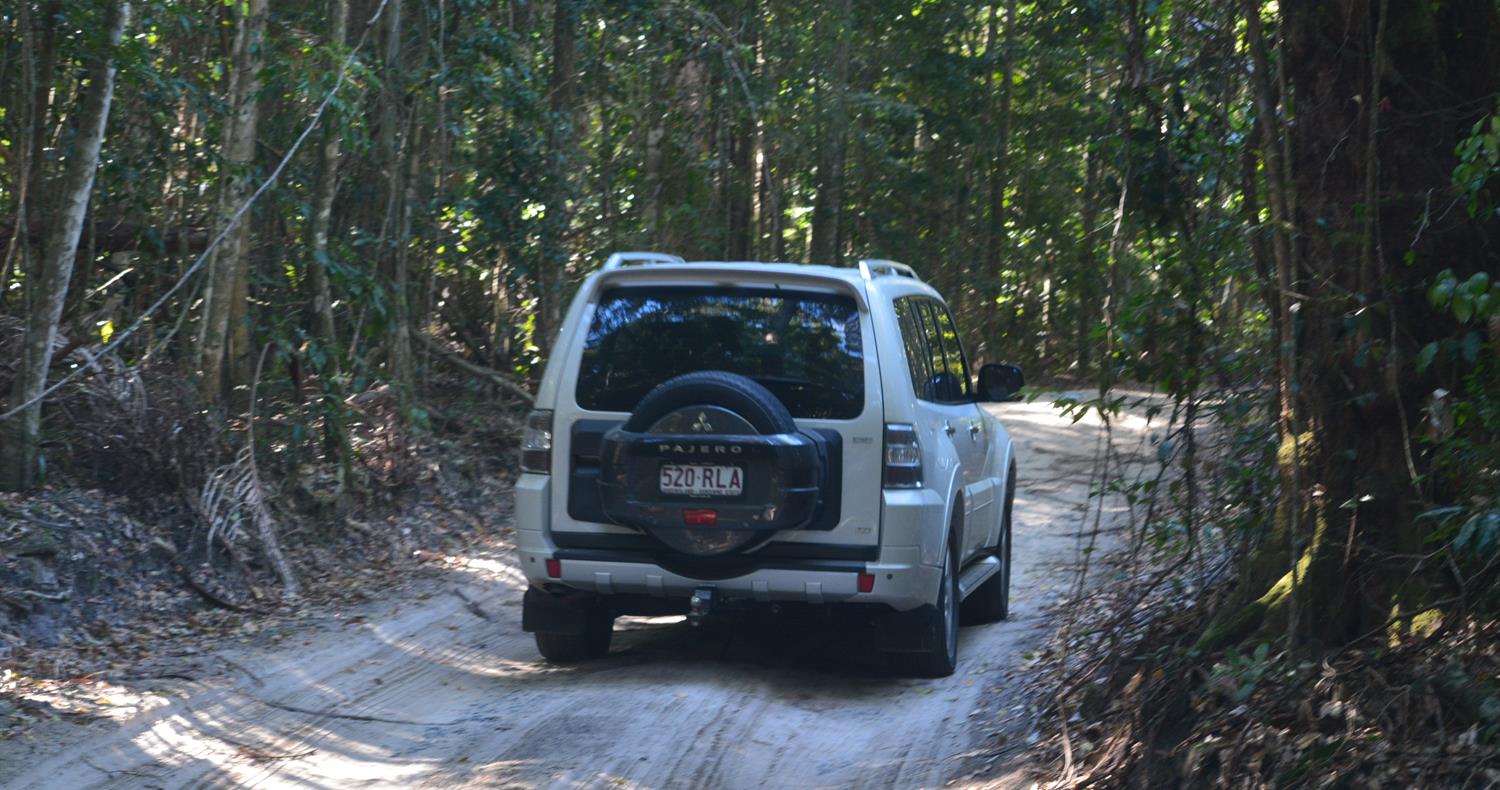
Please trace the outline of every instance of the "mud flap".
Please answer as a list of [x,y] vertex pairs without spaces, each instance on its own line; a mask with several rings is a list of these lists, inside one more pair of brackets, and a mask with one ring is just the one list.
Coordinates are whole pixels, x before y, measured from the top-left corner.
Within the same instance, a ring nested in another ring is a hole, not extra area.
[[581,634],[585,632],[590,616],[597,613],[599,605],[595,596],[579,593],[551,593],[536,587],[528,587],[523,599],[522,631],[565,634]]
[[877,643],[880,651],[890,653],[919,652],[932,650],[938,645],[940,637],[938,630],[934,625],[938,616],[936,606],[929,604],[905,611],[893,611],[882,614],[877,620]]

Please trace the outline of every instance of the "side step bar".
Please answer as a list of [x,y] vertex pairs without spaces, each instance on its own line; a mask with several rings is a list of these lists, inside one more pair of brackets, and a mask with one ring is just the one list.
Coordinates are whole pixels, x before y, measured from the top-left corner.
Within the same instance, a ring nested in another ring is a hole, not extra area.
[[993,554],[971,564],[961,572],[959,581],[960,597],[965,599],[978,587],[1001,569],[1000,559]]

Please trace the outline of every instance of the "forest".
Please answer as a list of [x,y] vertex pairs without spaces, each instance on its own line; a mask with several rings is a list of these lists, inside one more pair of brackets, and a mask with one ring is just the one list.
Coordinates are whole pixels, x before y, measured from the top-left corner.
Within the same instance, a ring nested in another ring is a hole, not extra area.
[[[1085,0],[1073,3],[937,0],[0,0],[0,490],[0,517],[22,519],[28,498],[67,488],[108,491],[197,536],[182,560],[228,585],[294,597],[311,582],[299,559],[309,543],[336,545],[349,536],[331,528],[291,528],[386,501],[414,483],[418,445],[442,442],[513,467],[514,437],[573,289],[614,250],[651,249],[699,259],[852,263],[867,256],[905,261],[947,296],[975,362],[1020,363],[1039,394],[1068,386],[1091,393],[1061,406],[1109,421],[1150,391],[1158,439],[1150,475],[1129,477],[1102,465],[1098,485],[1142,507],[1113,557],[1105,593],[1075,599],[1044,708],[1058,775],[1065,784],[1159,786],[1164,783],[1483,785],[1500,774],[1500,94],[1500,3],[1489,0]],[[0,590],[23,586],[22,564],[1,535]],[[45,602],[5,593],[17,619]]]

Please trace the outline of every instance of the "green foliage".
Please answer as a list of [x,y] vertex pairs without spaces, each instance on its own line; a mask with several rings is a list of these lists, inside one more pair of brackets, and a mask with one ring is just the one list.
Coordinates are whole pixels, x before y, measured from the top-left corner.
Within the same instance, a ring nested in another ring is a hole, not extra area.
[[1226,686],[1232,703],[1239,704],[1248,700],[1265,677],[1275,669],[1280,657],[1272,654],[1270,644],[1262,642],[1248,655],[1232,650],[1227,653],[1223,661],[1216,663],[1212,670],[1211,679]]
[[1500,311],[1500,283],[1492,284],[1490,276],[1484,272],[1477,272],[1462,281],[1449,269],[1442,272],[1428,293],[1429,303],[1436,309],[1449,312],[1460,324],[1483,323]]
[[1493,283],[1487,272],[1477,272],[1462,281],[1450,269],[1442,271],[1428,292],[1428,302],[1436,310],[1453,318],[1463,328],[1453,336],[1428,343],[1418,353],[1413,362],[1418,373],[1426,372],[1436,360],[1442,359],[1465,368],[1475,365],[1484,351],[1487,326],[1494,317],[1500,314],[1500,283]]
[[[374,29],[323,121],[339,131],[342,153],[330,254],[315,262],[304,245],[318,175],[314,144],[304,148],[253,217],[257,341],[279,325],[313,327],[305,268],[309,261],[328,268],[341,337],[330,343],[356,387],[384,377],[383,361],[362,359],[389,331],[391,260],[404,250],[410,281],[426,289],[415,306],[488,361],[535,373],[528,305],[540,304],[544,239],[562,234],[568,250],[556,285],[562,297],[613,248],[663,248],[692,257],[806,258],[826,109],[836,99],[828,72],[829,10],[817,4],[643,0],[582,6],[574,109],[558,118],[551,107],[552,4],[445,0],[406,5],[397,138],[420,130],[417,185],[407,238],[392,237],[389,181],[402,165],[383,160],[381,31]],[[1186,3],[1152,4],[1147,14],[1155,80],[1140,90],[1122,87],[1114,67],[1126,46],[1114,6],[1099,1],[1061,6],[991,4],[862,2],[850,29],[849,127],[840,232],[845,260],[871,255],[908,260],[948,294],[978,360],[1023,362],[1042,375],[1093,372],[1186,388],[1213,366],[1168,364],[1173,358],[1239,359],[1260,340],[1234,198],[1246,112],[1232,46],[1233,9]],[[233,15],[221,0],[143,1],[123,54],[114,126],[94,204],[99,215],[138,226],[154,273],[179,269],[188,255],[170,231],[215,226]],[[329,46],[325,3],[271,5],[254,177],[263,176],[327,92],[354,43]],[[76,65],[90,49],[94,5],[68,3],[59,57]],[[7,101],[0,138],[21,140],[18,68],[0,74]],[[113,287],[144,296],[167,279],[135,275]],[[565,126],[568,144],[549,150],[547,134]],[[567,212],[547,209],[552,194],[567,195]],[[1113,211],[1123,191],[1128,198],[1115,235]],[[78,70],[60,69],[58,96]]]
[[1454,169],[1452,178],[1455,186],[1467,200],[1467,209],[1470,215],[1476,218],[1500,216],[1500,208],[1496,204],[1490,183],[1500,172],[1500,112],[1475,122],[1468,137],[1459,144],[1456,151],[1458,162]]
[[1425,540],[1450,552],[1459,566],[1476,571],[1485,567],[1500,549],[1500,458],[1500,447],[1493,438],[1500,435],[1500,361],[1491,332],[1494,320],[1500,316],[1500,286],[1483,270],[1462,278],[1448,268],[1440,273],[1426,295],[1432,309],[1457,325],[1448,336],[1424,345],[1414,361],[1417,372],[1442,377],[1447,387],[1436,391],[1427,407],[1430,430],[1423,442],[1432,460],[1432,475],[1448,503],[1426,510],[1419,522],[1428,525]]
[[1424,442],[1432,458],[1432,475],[1454,504],[1432,508],[1424,514],[1430,525],[1425,540],[1448,548],[1464,566],[1483,567],[1500,551],[1500,455],[1500,447],[1493,438],[1500,435],[1500,356],[1486,346],[1467,367],[1453,393],[1445,390],[1428,407],[1430,421],[1438,428]]

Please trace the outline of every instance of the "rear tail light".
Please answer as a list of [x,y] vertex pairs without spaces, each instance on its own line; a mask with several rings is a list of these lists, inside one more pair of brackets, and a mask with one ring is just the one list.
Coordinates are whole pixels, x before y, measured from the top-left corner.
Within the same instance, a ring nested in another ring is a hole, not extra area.
[[561,577],[561,569],[560,560],[555,558],[549,558],[545,560],[546,570],[548,577],[556,579]]
[[875,578],[874,574],[863,573],[858,575],[858,591],[861,593],[870,593],[874,590]]
[[717,511],[712,509],[683,509],[683,515],[685,524],[689,526],[706,526],[711,527],[717,525]]
[[919,488],[922,484],[921,452],[914,426],[907,424],[886,424],[884,440],[884,488]]
[[527,415],[521,435],[521,468],[523,472],[550,474],[552,445],[553,412],[549,410],[536,410]]

